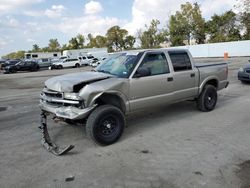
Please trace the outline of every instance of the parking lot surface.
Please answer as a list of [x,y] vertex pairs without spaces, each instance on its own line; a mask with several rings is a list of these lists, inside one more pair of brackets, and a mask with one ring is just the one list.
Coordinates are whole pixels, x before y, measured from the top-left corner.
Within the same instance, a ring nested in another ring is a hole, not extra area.
[[[38,128],[40,111],[38,107],[39,97],[44,81],[53,76],[74,72],[90,70],[92,68],[86,67],[75,69],[50,70],[28,73],[6,74],[0,73],[0,178],[0,187],[89,187],[146,187],[179,188],[183,187],[192,188],[196,187],[221,188],[250,187],[249,181],[250,161],[250,118],[249,114],[250,100],[250,84],[243,84],[237,80],[237,74],[238,68],[247,63],[248,58],[231,58],[229,62],[229,87],[219,93],[218,103],[214,111],[207,113],[198,111],[193,102],[184,102],[137,113],[127,117],[127,126],[121,139],[115,144],[105,147],[98,146],[86,138],[84,125],[71,125],[49,121],[49,128],[53,139],[61,145],[74,144],[76,148],[66,156],[57,157],[43,149],[40,143],[40,134]],[[213,61],[222,59],[200,59],[196,61]]]

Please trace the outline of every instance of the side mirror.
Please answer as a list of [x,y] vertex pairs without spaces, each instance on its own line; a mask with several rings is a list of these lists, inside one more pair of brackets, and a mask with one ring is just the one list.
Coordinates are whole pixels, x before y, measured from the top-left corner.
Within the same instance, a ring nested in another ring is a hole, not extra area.
[[136,78],[150,76],[151,74],[150,68],[140,67],[139,67],[136,72],[134,76],[134,78]]

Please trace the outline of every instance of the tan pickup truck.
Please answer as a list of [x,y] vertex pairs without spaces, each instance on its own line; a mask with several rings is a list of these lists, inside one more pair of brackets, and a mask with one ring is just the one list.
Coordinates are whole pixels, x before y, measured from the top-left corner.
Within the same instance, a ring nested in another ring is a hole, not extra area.
[[205,112],[213,110],[217,102],[217,91],[227,87],[229,83],[227,80],[228,72],[228,67],[227,63],[211,63],[195,64],[188,50],[157,49],[153,50],[146,50],[123,52],[114,54],[106,60],[93,71],[89,72],[76,73],[53,77],[45,82],[45,86],[40,97],[40,107],[42,111],[40,128],[43,134],[43,145],[52,153],[60,155],[72,149],[72,145],[64,149],[58,148],[50,139],[47,130],[46,118],[49,114],[58,119],[68,122],[86,122],[86,129],[87,135],[97,143],[103,145],[108,145],[117,141],[122,134],[125,124],[125,116],[132,112],[157,106],[189,100],[194,100],[197,104],[198,109]]

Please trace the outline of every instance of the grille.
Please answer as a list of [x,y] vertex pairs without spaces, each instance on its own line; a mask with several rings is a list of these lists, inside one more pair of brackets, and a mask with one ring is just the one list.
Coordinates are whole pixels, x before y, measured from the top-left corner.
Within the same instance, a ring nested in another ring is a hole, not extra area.
[[68,107],[66,106],[82,107],[83,105],[84,104],[78,101],[76,101],[65,99],[63,99],[63,93],[57,92],[58,91],[49,90],[45,88],[42,92],[41,97],[41,101],[46,103],[50,105],[56,106],[58,107],[63,106]]
[[62,93],[50,90],[43,90],[43,92],[47,97],[56,98],[62,99],[63,97]]

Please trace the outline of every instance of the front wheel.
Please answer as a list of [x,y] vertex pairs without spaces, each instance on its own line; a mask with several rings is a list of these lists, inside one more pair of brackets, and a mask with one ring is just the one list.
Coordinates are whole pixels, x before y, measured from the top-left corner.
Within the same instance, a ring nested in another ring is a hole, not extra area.
[[199,96],[197,102],[197,106],[199,110],[206,112],[211,111],[215,108],[217,101],[217,89],[212,85],[206,85],[203,89],[202,93]]
[[79,68],[80,66],[80,64],[78,62],[76,65],[75,63],[75,68]]
[[125,118],[123,112],[119,109],[118,108],[111,105],[104,105],[96,108],[90,115],[87,120],[86,126],[86,130],[87,136],[91,138],[93,140],[98,144],[103,145],[109,145],[115,143],[121,136],[122,135],[125,124]]

